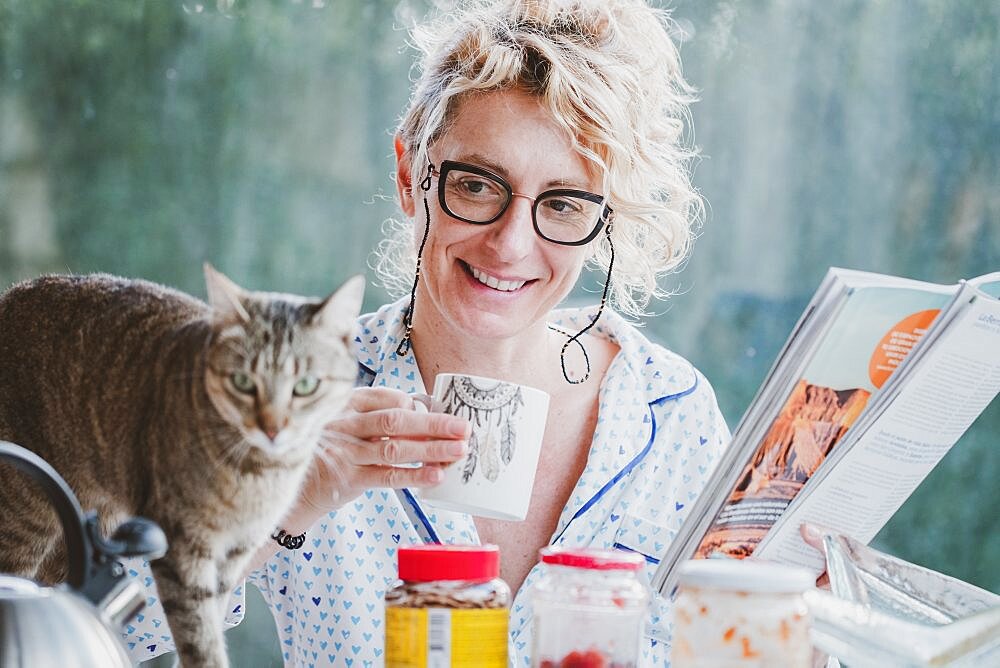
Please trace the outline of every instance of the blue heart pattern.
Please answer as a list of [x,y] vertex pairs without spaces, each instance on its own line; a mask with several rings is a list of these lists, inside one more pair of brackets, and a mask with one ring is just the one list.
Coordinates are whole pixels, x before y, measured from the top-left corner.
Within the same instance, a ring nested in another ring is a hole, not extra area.
[[[708,382],[685,360],[653,344],[614,312],[606,311],[592,332],[616,342],[623,350],[612,363],[600,393],[598,420],[586,467],[560,517],[552,542],[564,545],[636,550],[647,556],[647,577],[655,571],[655,561],[668,545],[730,436]],[[408,492],[374,489],[321,520],[307,532],[309,540],[304,550],[281,550],[251,577],[273,610],[286,666],[306,667],[340,666],[374,668],[384,665],[384,593],[396,580],[396,546],[430,541],[479,543],[472,517],[433,509]],[[354,342],[358,361],[375,373],[372,383],[412,392],[425,392],[412,353],[401,359],[394,353],[404,300],[362,318]],[[530,666],[531,588],[540,573],[536,565],[515,597],[511,608],[510,665]],[[648,642],[643,645],[643,666],[668,664],[670,625],[668,604],[658,600],[647,622]],[[559,311],[555,324],[574,331],[595,311],[591,309]],[[161,650],[170,633],[146,631],[137,627],[129,636]]]
[[[141,583],[146,593],[146,607],[125,627],[123,637],[130,658],[135,662],[143,661],[176,649],[164,613],[148,561],[136,558],[128,558],[122,560],[129,575]],[[231,594],[227,603],[225,620],[227,628],[234,626],[242,620],[244,613],[244,587],[239,585]]]

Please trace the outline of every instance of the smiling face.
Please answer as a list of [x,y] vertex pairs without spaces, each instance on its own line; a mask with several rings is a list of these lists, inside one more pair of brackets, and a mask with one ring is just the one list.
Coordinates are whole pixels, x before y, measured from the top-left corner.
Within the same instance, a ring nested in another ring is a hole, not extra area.
[[[502,216],[490,225],[475,225],[452,218],[439,206],[436,179],[427,194],[431,224],[423,253],[414,319],[414,331],[457,330],[478,340],[507,338],[545,326],[546,315],[567,295],[576,282],[589,251],[587,247],[561,246],[538,237],[531,219],[532,200],[516,196]],[[574,151],[569,137],[531,95],[513,89],[470,96],[458,104],[453,124],[429,149],[430,160],[437,166],[445,159],[482,167],[503,177],[515,192],[534,197],[545,191],[561,187],[600,193],[600,178],[581,155]],[[424,232],[423,193],[418,186],[424,174],[411,175],[408,155],[403,155],[397,165],[397,182],[404,212],[416,220],[415,230],[418,241]]]

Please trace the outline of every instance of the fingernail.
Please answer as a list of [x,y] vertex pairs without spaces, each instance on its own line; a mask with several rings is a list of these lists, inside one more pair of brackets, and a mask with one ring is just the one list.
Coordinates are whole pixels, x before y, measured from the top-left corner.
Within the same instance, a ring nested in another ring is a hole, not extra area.
[[468,449],[468,444],[464,441],[457,441],[449,444],[448,447],[448,454],[455,456],[460,456],[465,455]]
[[432,467],[427,469],[427,478],[430,483],[434,484],[438,483],[442,481],[444,477],[444,473],[442,469],[436,467]]
[[805,522],[800,524],[800,532],[804,539],[814,541],[819,541],[821,538],[821,533],[815,525]]

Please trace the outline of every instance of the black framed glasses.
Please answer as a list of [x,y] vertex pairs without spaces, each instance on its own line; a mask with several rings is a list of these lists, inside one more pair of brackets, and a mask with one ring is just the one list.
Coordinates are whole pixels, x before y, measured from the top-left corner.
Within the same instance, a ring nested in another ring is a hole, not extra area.
[[[534,198],[514,191],[502,177],[480,167],[454,161],[442,161],[439,171],[429,162],[419,187],[427,194],[435,174],[439,179],[439,203],[448,215],[468,223],[480,225],[490,224],[501,217],[514,197],[524,197],[533,201],[532,216],[534,229],[541,238],[557,244],[579,246],[589,242],[604,228],[609,248],[608,272],[597,315],[577,333],[568,337],[560,352],[560,362],[565,380],[571,384],[581,384],[590,377],[591,369],[589,357],[580,337],[595,326],[607,303],[615,257],[611,236],[613,211],[602,196],[576,189],[555,189],[543,192]],[[396,350],[396,355],[403,356],[410,352],[416,294],[420,278],[422,259],[430,228],[430,214],[427,196],[422,198],[425,217],[423,235],[417,254],[415,271],[409,303],[402,319],[403,332]],[[573,342],[580,347],[587,368],[580,378],[571,377],[566,362],[566,351]]]
[[438,171],[430,164],[431,173],[437,172],[439,204],[450,216],[468,223],[482,225],[493,223],[503,215],[515,197],[524,197],[532,201],[532,218],[535,231],[543,239],[560,245],[577,246],[586,244],[593,240],[608,221],[612,211],[603,196],[577,189],[554,189],[546,191],[533,198],[513,191],[510,185],[500,176],[482,167],[444,159]]

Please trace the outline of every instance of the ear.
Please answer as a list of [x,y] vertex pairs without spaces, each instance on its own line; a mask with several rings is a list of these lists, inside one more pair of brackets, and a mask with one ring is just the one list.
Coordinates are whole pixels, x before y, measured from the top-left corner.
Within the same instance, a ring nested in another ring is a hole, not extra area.
[[338,336],[346,336],[352,329],[354,322],[361,310],[365,285],[364,275],[356,275],[345,282],[341,287],[322,302],[311,321],[321,328],[327,329],[329,333]]
[[215,269],[210,263],[206,262],[204,268],[209,305],[223,320],[234,319],[249,323],[250,317],[240,299],[245,295],[245,291],[223,274]]
[[396,160],[396,175],[395,180],[401,208],[405,215],[410,218],[414,216],[416,208],[413,190],[411,156],[404,146],[401,136],[397,133],[394,137],[394,145]]

